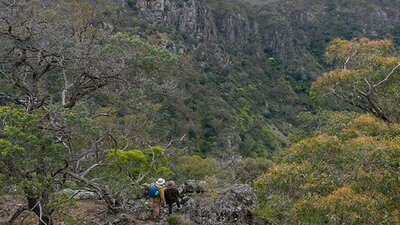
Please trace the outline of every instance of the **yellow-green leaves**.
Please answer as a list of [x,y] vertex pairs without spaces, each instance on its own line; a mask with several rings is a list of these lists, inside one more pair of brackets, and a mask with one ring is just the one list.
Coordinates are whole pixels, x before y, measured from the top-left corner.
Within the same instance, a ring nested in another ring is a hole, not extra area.
[[120,175],[114,178],[120,182],[125,182],[136,185],[135,181],[139,184],[153,178],[158,176],[162,176],[166,178],[172,175],[172,173],[167,167],[169,164],[168,158],[163,155],[163,149],[158,146],[140,150],[124,150],[118,149],[109,151],[106,156],[107,160],[109,163],[109,168],[113,170],[120,170]]
[[350,40],[335,39],[327,48],[326,53],[326,58],[336,66],[336,68],[321,75],[312,85],[310,93],[311,98],[319,102],[323,101],[331,106],[336,105],[331,101],[334,96],[342,103],[346,103],[362,110],[370,112],[377,117],[389,123],[400,120],[400,115],[397,110],[400,100],[399,96],[400,94],[399,86],[400,80],[400,57],[396,55],[393,47],[393,43],[389,40],[370,40],[366,38]]
[[[337,64],[342,64],[349,60],[347,63],[351,61],[355,62],[360,60],[364,60],[374,55],[385,55],[391,52],[393,45],[392,41],[388,40],[371,40],[367,38],[363,38],[359,39],[354,39],[350,41],[345,40],[341,39],[337,39],[333,40],[331,44],[327,47],[325,55],[328,61],[333,62]],[[353,65],[357,65],[358,64],[350,63]]]
[[141,150],[114,150],[107,153],[108,157],[113,158],[111,157],[115,157],[119,162],[124,164],[125,165],[131,163],[138,163],[138,164],[143,162],[147,159]]
[[10,141],[4,138],[0,138],[0,151],[1,157],[6,157],[11,153],[20,153],[24,151],[24,149],[22,147],[13,145]]
[[55,178],[50,174],[62,166],[62,152],[48,135],[38,127],[38,120],[36,115],[30,114],[19,108],[3,107],[0,107],[0,176],[5,177],[9,185],[13,185],[17,190],[34,197],[44,189],[49,187],[49,181]]
[[383,121],[369,114],[345,113],[333,113],[325,115],[325,124],[312,134],[299,140],[282,153],[279,163],[257,179],[255,183],[258,190],[270,197],[264,207],[270,209],[271,217],[285,224],[293,224],[297,223],[308,224],[395,224],[399,219],[398,203],[400,199],[400,183],[398,171],[400,171],[400,124],[393,123],[389,125]]

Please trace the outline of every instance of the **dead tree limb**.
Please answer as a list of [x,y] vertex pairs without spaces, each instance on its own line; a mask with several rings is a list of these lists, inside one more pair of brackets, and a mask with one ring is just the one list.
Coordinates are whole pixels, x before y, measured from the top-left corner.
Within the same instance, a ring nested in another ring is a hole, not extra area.
[[113,198],[111,191],[106,187],[102,185],[93,182],[75,173],[71,172],[67,174],[77,181],[86,185],[91,188],[101,196],[105,201],[107,205],[109,210],[114,213],[118,213],[119,211],[118,204],[115,198]]
[[17,209],[9,220],[8,222],[9,224],[13,224],[16,219],[18,219],[18,217],[25,211],[30,209],[26,206],[23,206]]

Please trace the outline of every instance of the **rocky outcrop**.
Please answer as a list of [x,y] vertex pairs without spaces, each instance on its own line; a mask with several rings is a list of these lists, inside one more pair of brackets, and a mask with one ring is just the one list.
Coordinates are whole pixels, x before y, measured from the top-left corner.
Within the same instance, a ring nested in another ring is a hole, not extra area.
[[140,198],[142,199],[134,200],[130,200],[128,203],[128,205],[130,209],[134,214],[136,219],[145,221],[147,220],[151,220],[155,219],[155,217],[152,212],[151,206],[149,200],[145,198]]
[[[247,224],[252,224],[253,219],[252,210],[254,209],[256,202],[256,196],[253,189],[248,184],[226,184],[221,187],[210,187],[206,181],[192,180],[188,180],[178,188],[181,194],[181,200],[182,208],[179,214],[185,214],[190,220],[203,225],[230,224],[235,224],[241,222]],[[142,198],[134,201],[132,200],[128,202],[129,207],[134,213],[137,219],[145,221],[154,219],[149,201],[145,198]],[[166,209],[164,209],[164,213],[166,213]]]
[[[208,7],[205,0],[136,0],[136,6],[140,16],[144,19],[153,24],[158,24],[163,25],[173,30],[181,35],[183,39],[182,43],[175,43],[176,47],[176,51],[180,53],[187,51],[191,53],[198,61],[205,61],[211,64],[215,64],[221,67],[225,67],[230,65],[230,60],[223,46],[218,43],[218,38],[215,22],[211,11]],[[183,43],[186,47],[181,47]]]
[[253,54],[260,55],[263,49],[262,44],[262,36],[261,36],[258,23],[243,15],[239,13],[231,12],[233,13],[222,16],[219,16],[216,20],[216,24],[218,32],[222,37],[223,35],[227,47],[232,47],[237,50]]
[[61,194],[65,194],[70,197],[79,200],[92,200],[99,199],[99,197],[97,193],[93,191],[87,190],[82,190],[66,189],[62,189],[64,190],[60,191]]
[[184,205],[183,209],[190,217],[190,219],[197,223],[206,225],[223,224],[234,224],[239,223],[252,224],[253,217],[252,212],[255,206],[256,201],[256,197],[253,190],[249,185],[243,184],[237,184],[235,185],[229,185],[223,188],[216,189],[214,193],[207,193],[190,198]]
[[[314,72],[321,72],[317,60],[309,59],[315,57],[313,48],[323,49],[327,41],[338,36],[346,38],[350,38],[360,35],[377,38],[382,37],[390,37],[390,33],[399,22],[400,14],[396,9],[396,3],[377,4],[367,1],[359,4],[360,8],[354,8],[354,3],[337,3],[325,0],[310,3],[303,0],[294,4],[290,1],[280,0],[278,4],[275,0],[258,1],[248,0],[252,2],[264,3],[256,7],[252,4],[242,5],[255,14],[237,10],[214,9],[204,0],[136,0],[136,5],[141,16],[152,23],[162,24],[181,34],[186,41],[192,45],[190,50],[198,49],[205,54],[212,54],[218,58],[226,64],[229,60],[224,49],[234,49],[246,53],[259,55],[264,51],[270,51],[277,54],[282,62],[290,65],[292,70],[298,70],[299,65],[308,63],[312,64],[308,70],[317,70]],[[217,38],[222,36],[222,42]],[[387,4],[393,7],[384,7]],[[300,68],[300,73],[305,72]],[[349,20],[352,25],[348,26]]]
[[155,0],[151,1],[147,0],[137,0],[137,7],[139,10],[141,16],[151,22],[165,25],[181,33],[184,38],[192,42],[205,42],[203,41],[214,42],[217,38],[217,34],[213,18],[211,12],[206,5],[205,0],[187,0],[183,1],[171,0]]
[[191,180],[187,180],[184,184],[179,187],[181,195],[182,194],[184,194],[201,193],[205,192],[206,190],[207,183],[205,181]]

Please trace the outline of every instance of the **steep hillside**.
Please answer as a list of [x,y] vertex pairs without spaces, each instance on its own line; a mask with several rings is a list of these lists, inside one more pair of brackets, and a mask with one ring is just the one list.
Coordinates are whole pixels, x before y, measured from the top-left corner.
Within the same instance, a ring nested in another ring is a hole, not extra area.
[[[177,55],[177,65],[161,57],[144,62],[136,55],[141,63],[151,63],[147,67],[153,70],[147,79],[136,78],[132,80],[131,89],[119,86],[113,87],[120,94],[110,94],[110,89],[97,90],[97,86],[108,85],[105,81],[94,82],[96,93],[90,96],[96,100],[86,102],[91,109],[91,113],[115,111],[115,120],[123,119],[134,125],[129,130],[126,124],[122,136],[131,137],[138,149],[154,143],[167,143],[171,140],[185,135],[184,144],[192,152],[222,156],[230,148],[246,156],[269,156],[289,143],[287,136],[297,132],[298,113],[312,109],[308,99],[309,84],[330,66],[324,60],[323,53],[326,45],[337,36],[348,39],[361,37],[394,39],[398,47],[400,40],[399,1],[379,1],[365,0],[361,1],[273,0],[258,1],[236,0],[114,0],[115,6],[104,3],[96,8],[99,17],[89,21],[91,26],[103,29],[103,39],[121,32],[118,37],[125,37],[122,33],[138,37],[142,42],[169,50]],[[46,101],[46,92],[52,92],[52,102],[66,101],[66,94],[54,92],[66,85],[75,77],[63,81],[61,76],[49,74],[44,83],[34,85],[51,89],[38,91],[39,99]],[[123,65],[121,60],[119,65],[111,63],[102,64],[101,69],[116,76]],[[14,90],[8,81],[4,80],[5,97],[0,99],[1,104]],[[128,68],[133,74],[143,76],[141,68]],[[70,92],[71,107],[75,105],[77,96]],[[117,57],[108,57],[109,62],[114,62]],[[58,22],[54,25],[61,29],[62,23]],[[74,20],[70,19],[67,24],[73,24]],[[108,69],[105,65],[114,65]],[[99,41],[99,48],[104,43]],[[119,127],[113,130],[121,131]],[[37,106],[43,105],[38,101]]]
[[217,0],[0,0],[0,221],[8,223],[64,224],[81,224],[95,219],[100,224],[127,224],[142,221],[164,223],[167,216],[160,216],[158,208],[144,199],[153,183],[164,184],[170,189],[179,184],[183,208],[176,216],[168,217],[170,225],[195,221],[200,224],[244,223],[249,224],[400,224],[399,209],[400,115],[398,111],[400,91],[400,2],[392,0]]
[[[348,39],[364,36],[372,38],[393,38],[397,40],[399,33],[399,2],[393,1],[294,1],[287,0],[275,1],[232,1],[180,0],[152,1],[138,0],[129,2],[129,10],[137,21],[142,21],[132,29],[139,33],[156,31],[169,34],[167,47],[185,55],[191,55],[193,59],[190,64],[194,65],[190,72],[177,79],[180,88],[185,90],[186,98],[181,104],[170,103],[162,109],[163,130],[170,136],[189,135],[191,149],[205,153],[226,149],[228,146],[238,147],[244,155],[259,154],[264,155],[273,150],[277,150],[288,141],[279,134],[290,135],[297,120],[296,115],[310,107],[307,98],[309,83],[328,67],[324,60],[323,53],[326,45],[337,36]],[[184,123],[175,117],[186,118]]]

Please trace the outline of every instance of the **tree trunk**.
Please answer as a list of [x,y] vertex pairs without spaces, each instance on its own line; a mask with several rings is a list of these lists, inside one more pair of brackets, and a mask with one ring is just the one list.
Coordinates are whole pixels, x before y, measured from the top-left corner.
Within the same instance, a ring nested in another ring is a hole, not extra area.
[[108,208],[112,213],[117,214],[119,211],[119,203],[113,196],[110,190],[106,187],[99,184],[97,184],[75,173],[69,172],[68,175],[72,177],[74,179],[92,188],[99,194],[100,194],[107,204]]
[[54,225],[53,220],[49,211],[46,207],[46,203],[48,202],[48,196],[47,191],[43,191],[41,197],[39,198],[35,198],[29,197],[27,198],[28,202],[28,206],[30,210],[32,210],[39,218],[39,225]]

